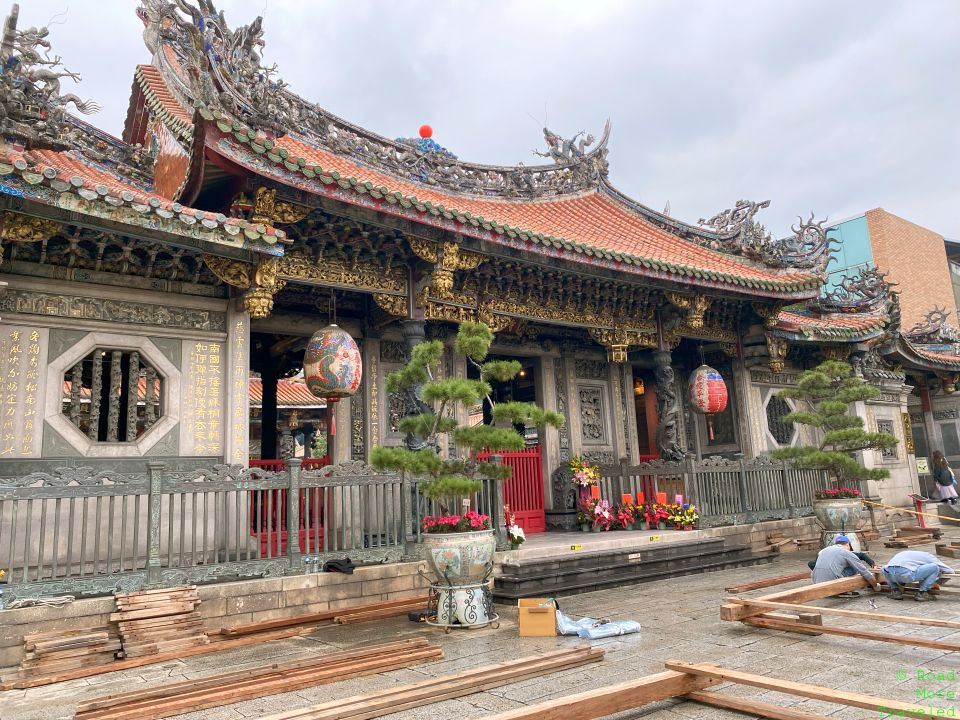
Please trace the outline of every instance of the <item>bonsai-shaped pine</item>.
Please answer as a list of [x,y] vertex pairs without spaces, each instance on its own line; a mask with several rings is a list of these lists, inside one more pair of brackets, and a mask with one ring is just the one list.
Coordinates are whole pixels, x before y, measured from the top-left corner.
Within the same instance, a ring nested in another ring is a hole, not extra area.
[[[511,381],[520,371],[522,365],[518,361],[486,360],[493,338],[491,330],[485,324],[466,322],[459,327],[453,348],[479,370],[480,379],[451,378],[435,380],[443,352],[443,344],[439,341],[424,342],[416,346],[407,365],[387,376],[386,389],[391,394],[418,393],[422,401],[419,414],[404,417],[397,426],[400,432],[413,434],[422,439],[425,446],[419,449],[377,447],[370,455],[374,468],[404,471],[423,479],[420,492],[438,502],[445,513],[457,512],[463,500],[480,491],[483,477],[502,481],[510,476],[510,467],[475,458],[478,453],[487,449],[492,452],[521,450],[525,445],[524,437],[514,429],[513,424],[562,426],[564,418],[558,413],[541,409],[533,403],[511,402],[493,403],[491,383]],[[493,419],[498,426],[484,425],[462,426],[456,420],[456,408],[461,407],[471,408],[485,398],[490,404]],[[472,451],[469,457],[443,460],[438,453],[439,438],[447,434],[457,447]]]
[[852,456],[853,452],[871,449],[876,450],[895,447],[898,439],[888,433],[864,431],[862,418],[849,412],[853,403],[878,397],[881,392],[853,373],[852,367],[845,362],[827,361],[800,374],[796,387],[779,392],[780,397],[802,400],[812,409],[792,412],[784,416],[785,421],[806,425],[818,429],[823,439],[816,445],[781,448],[770,453],[773,458],[790,461],[795,467],[826,470],[836,489],[851,480],[879,480],[888,477],[889,472],[884,469],[864,467]]

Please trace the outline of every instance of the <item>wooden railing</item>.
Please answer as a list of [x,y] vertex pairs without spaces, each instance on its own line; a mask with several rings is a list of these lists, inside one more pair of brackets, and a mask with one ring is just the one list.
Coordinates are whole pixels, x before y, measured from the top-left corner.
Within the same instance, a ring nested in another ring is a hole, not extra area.
[[[664,493],[671,504],[677,496],[697,505],[701,516],[701,525],[705,527],[755,522],[770,519],[794,518],[812,514],[812,501],[815,491],[829,487],[828,479],[823,471],[792,468],[783,462],[761,457],[751,460],[729,460],[721,458],[710,458],[699,461],[689,458],[682,462],[667,462],[655,460],[635,466],[617,465],[601,467],[600,493],[603,498],[617,504],[626,493],[635,497],[640,491],[647,502],[656,501],[656,493]],[[864,491],[857,482],[847,482],[847,486]]]
[[93,594],[258,576],[270,576],[304,572],[330,558],[349,556],[356,562],[400,560],[405,551],[407,516],[405,481],[398,475],[377,474],[360,461],[305,471],[298,459],[289,461],[284,472],[224,465],[173,474],[160,463],[147,463],[147,473],[127,474],[81,468],[61,468],[49,473],[36,473],[20,478],[0,478],[0,568],[6,569],[5,600],[55,594]]

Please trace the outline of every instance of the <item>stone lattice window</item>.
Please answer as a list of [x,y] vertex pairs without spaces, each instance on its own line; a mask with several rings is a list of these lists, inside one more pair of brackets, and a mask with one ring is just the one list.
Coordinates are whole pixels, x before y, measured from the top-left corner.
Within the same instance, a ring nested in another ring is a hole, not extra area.
[[[877,433],[885,433],[895,436],[894,430],[893,421],[889,420],[883,420],[877,419]],[[897,450],[896,446],[891,448],[885,448],[881,449],[881,455],[883,459],[897,459]]]
[[133,442],[153,426],[162,415],[162,392],[164,379],[155,368],[145,362],[139,352],[99,348],[68,369],[63,378],[62,413],[89,439],[96,442]]
[[789,405],[779,396],[774,395],[767,401],[766,410],[767,425],[770,433],[779,445],[784,446],[789,446],[792,442],[794,436],[795,430],[793,423],[788,421],[784,420],[784,416],[792,411]]

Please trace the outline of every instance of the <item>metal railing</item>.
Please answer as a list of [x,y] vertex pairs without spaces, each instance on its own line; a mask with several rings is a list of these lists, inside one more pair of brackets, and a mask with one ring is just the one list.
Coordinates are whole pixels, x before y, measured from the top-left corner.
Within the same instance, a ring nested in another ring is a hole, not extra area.
[[290,460],[284,472],[224,465],[182,473],[167,472],[162,463],[147,463],[147,473],[127,474],[83,468],[63,468],[19,478],[0,478],[0,568],[8,572],[3,586],[6,600],[60,594],[96,594],[250,577],[294,574],[317,568],[325,559],[348,556],[357,561],[400,561],[406,551],[406,483],[400,475],[377,474],[361,461],[303,471],[300,460]]
[[[624,495],[630,494],[636,503],[637,493],[642,493],[646,502],[655,502],[657,493],[663,493],[670,504],[680,495],[684,501],[696,504],[699,510],[703,527],[749,523],[773,519],[795,518],[813,514],[811,503],[815,492],[830,486],[824,471],[791,468],[787,463],[762,457],[750,460],[729,460],[721,458],[710,458],[699,461],[689,458],[681,462],[653,461],[634,466],[616,465],[601,467],[600,495],[612,502],[619,502]],[[846,485],[864,491],[859,483],[851,481]]]

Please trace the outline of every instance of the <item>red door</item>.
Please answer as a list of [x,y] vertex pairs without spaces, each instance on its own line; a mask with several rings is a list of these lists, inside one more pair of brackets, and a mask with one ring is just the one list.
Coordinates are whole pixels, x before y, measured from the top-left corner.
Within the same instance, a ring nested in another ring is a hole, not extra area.
[[[541,451],[539,445],[516,452],[503,452],[497,453],[502,459],[503,464],[513,469],[511,477],[503,483],[503,494],[504,504],[513,513],[516,523],[527,533],[539,533],[545,531],[544,491],[543,484]],[[489,453],[481,453],[478,458],[485,459],[489,458]]]

